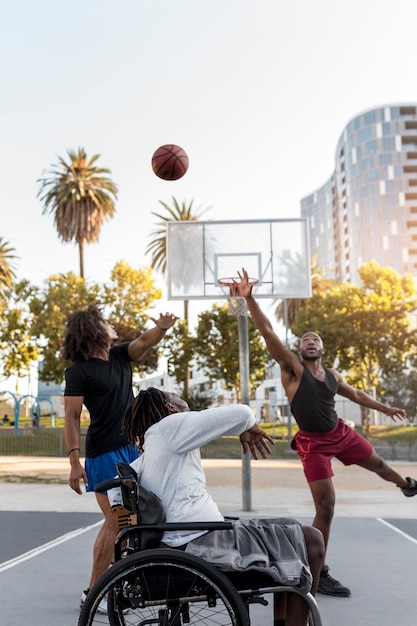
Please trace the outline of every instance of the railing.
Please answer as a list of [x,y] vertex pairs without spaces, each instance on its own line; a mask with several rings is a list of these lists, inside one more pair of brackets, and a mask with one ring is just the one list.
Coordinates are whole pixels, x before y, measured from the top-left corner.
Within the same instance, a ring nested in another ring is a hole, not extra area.
[[[14,428],[0,427],[0,455],[7,456],[16,455],[65,457],[67,453],[65,444],[63,428],[34,428],[26,426],[16,433]],[[411,441],[402,441],[374,440],[370,439],[379,454],[388,461],[396,461],[417,462],[417,440]],[[241,448],[238,438],[225,437],[201,448],[202,458],[241,458]],[[297,460],[298,456],[289,447],[288,440],[278,440],[272,450],[271,458],[288,458],[289,454]],[[81,456],[85,456],[85,442],[86,428],[82,428],[81,435]]]
[[[16,432],[14,428],[8,428],[2,427],[0,430],[0,455],[8,456],[13,455],[42,456],[66,457],[67,453],[64,437],[64,428],[35,428],[27,427],[20,429]],[[83,428],[81,436],[81,455],[84,456],[85,452],[85,431]]]

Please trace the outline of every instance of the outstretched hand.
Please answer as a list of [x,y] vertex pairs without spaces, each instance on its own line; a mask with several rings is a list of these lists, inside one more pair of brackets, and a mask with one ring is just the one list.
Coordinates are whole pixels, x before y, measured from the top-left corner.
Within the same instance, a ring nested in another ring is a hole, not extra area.
[[179,318],[176,316],[168,312],[164,314],[160,314],[158,319],[151,317],[150,318],[160,330],[167,330],[172,327]]
[[406,411],[402,409],[394,407],[387,407],[386,413],[394,422],[398,420],[401,421],[405,419],[406,417]]
[[244,298],[245,298],[251,295],[252,291],[253,284],[249,283],[249,277],[247,272],[243,267],[241,272],[237,272],[241,282],[238,283],[239,295]]
[[269,443],[275,446],[274,440],[259,426],[256,423],[255,425],[241,434],[240,437],[241,444],[245,453],[249,450],[255,460],[258,460],[258,452],[265,460],[272,452]]

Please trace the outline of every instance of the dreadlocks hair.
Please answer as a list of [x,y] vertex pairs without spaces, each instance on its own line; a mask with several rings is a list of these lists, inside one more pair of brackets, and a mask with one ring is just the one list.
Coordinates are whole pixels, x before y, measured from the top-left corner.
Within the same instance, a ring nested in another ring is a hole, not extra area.
[[102,324],[105,320],[97,305],[94,304],[89,306],[87,310],[82,310],[76,311],[69,315],[67,319],[65,333],[61,353],[63,359],[70,362],[85,361],[89,359],[97,347],[107,349],[109,344],[108,335]]
[[172,408],[169,402],[169,395],[162,391],[153,387],[140,391],[138,395],[127,410],[124,420],[122,430],[128,433],[129,440],[132,445],[139,443],[139,449],[142,450],[144,442],[144,437],[146,432],[149,427],[158,422],[172,412]]

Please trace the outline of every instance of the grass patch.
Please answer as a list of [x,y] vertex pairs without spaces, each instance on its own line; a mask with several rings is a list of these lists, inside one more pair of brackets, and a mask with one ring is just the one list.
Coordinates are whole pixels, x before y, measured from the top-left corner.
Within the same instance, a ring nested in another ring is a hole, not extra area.
[[370,428],[369,439],[390,441],[413,442],[417,442],[417,426],[411,426],[395,425],[393,426],[371,426]]

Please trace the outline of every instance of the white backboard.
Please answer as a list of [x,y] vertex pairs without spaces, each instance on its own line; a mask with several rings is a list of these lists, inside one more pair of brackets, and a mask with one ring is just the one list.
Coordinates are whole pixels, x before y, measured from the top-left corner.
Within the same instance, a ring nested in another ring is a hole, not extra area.
[[167,223],[167,283],[169,299],[223,299],[230,295],[229,289],[218,284],[218,279],[237,277],[237,272],[244,267],[248,272],[250,277],[259,280],[252,293],[258,298],[303,298],[311,296],[310,258],[308,218],[293,219],[228,221],[173,221]]

